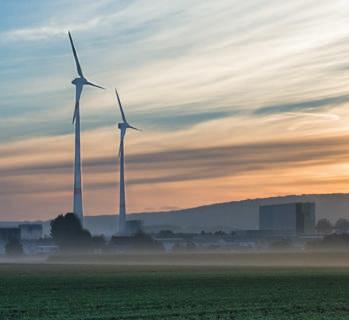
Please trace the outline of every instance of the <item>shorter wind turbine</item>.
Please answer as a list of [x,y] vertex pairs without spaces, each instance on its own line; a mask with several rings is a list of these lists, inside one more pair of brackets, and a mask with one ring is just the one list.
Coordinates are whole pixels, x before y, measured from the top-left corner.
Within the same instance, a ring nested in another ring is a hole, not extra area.
[[76,51],[70,32],[68,32],[69,37],[76,65],[77,71],[79,77],[75,78],[72,83],[76,88],[75,106],[73,118],[73,125],[75,121],[75,150],[74,173],[74,182],[73,205],[73,211],[76,216],[78,216],[81,222],[83,221],[83,206],[81,182],[81,158],[80,151],[81,153],[80,142],[80,108],[79,108],[81,93],[82,95],[83,86],[86,85],[93,86],[101,89],[105,89],[104,88],[93,83],[88,81],[84,76],[80,65]]
[[118,233],[121,235],[127,235],[126,220],[126,206],[125,191],[124,168],[124,142],[127,129],[132,129],[140,131],[140,129],[132,126],[127,122],[123,109],[117,90],[115,89],[116,96],[121,113],[122,121],[118,123],[118,127],[120,131],[120,144],[119,148],[120,168],[120,186],[119,190],[120,194],[119,203],[119,228]]

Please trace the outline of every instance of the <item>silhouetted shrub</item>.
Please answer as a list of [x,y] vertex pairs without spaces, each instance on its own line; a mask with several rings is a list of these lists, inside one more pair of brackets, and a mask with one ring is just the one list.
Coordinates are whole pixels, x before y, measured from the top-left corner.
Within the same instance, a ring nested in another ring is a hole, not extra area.
[[316,231],[322,234],[328,234],[332,232],[333,231],[333,227],[331,223],[328,219],[325,218],[323,219],[318,220],[316,227]]
[[148,250],[163,250],[162,244],[154,239],[149,235],[142,232],[140,232],[132,236],[120,236],[122,237],[116,236],[112,237],[109,244],[109,248],[115,248],[124,251],[132,250],[136,251],[141,250],[139,251]]
[[335,224],[335,228],[338,233],[348,233],[349,231],[349,220],[344,218],[339,218]]

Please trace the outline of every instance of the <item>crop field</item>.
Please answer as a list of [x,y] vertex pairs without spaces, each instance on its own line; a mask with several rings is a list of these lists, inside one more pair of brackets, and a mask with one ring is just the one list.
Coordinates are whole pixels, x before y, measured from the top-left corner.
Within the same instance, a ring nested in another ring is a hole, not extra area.
[[2,264],[0,268],[0,319],[67,319],[71,320],[92,319],[245,319],[332,319],[349,319],[349,269],[324,268],[284,268],[198,267],[113,266],[71,265],[18,265]]

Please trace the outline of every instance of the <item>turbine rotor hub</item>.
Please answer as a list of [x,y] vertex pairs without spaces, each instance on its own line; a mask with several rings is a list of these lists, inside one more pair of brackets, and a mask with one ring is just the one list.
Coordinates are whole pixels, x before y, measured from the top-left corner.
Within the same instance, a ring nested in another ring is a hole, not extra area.
[[72,84],[76,85],[81,84],[86,84],[87,82],[88,81],[84,78],[78,77],[72,80]]

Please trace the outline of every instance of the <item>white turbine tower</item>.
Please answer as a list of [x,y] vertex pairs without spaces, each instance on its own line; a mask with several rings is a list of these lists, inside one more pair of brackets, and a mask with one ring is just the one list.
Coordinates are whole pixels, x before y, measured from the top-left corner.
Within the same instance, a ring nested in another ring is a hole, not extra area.
[[124,142],[127,129],[132,129],[140,131],[139,129],[132,126],[127,122],[122,106],[117,90],[115,89],[116,96],[120,110],[122,118],[122,122],[118,123],[118,127],[120,131],[120,144],[119,148],[120,168],[120,186],[119,190],[120,194],[119,203],[119,228],[118,233],[121,235],[127,235],[126,224],[126,208],[125,191],[124,168]]
[[84,85],[88,85],[103,89],[103,87],[97,85],[90,82],[84,77],[73,42],[70,32],[68,32],[69,37],[76,65],[77,71],[79,77],[75,78],[71,83],[76,86],[75,106],[73,118],[73,125],[75,121],[75,150],[74,179],[73,210],[74,214],[78,216],[81,222],[83,222],[83,207],[81,181],[81,172],[80,139],[80,99],[82,91]]

